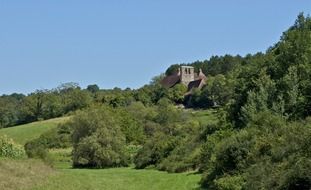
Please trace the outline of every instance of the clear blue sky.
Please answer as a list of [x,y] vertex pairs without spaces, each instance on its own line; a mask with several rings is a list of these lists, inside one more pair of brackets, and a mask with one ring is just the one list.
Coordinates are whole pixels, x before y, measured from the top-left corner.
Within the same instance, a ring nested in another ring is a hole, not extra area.
[[243,55],[260,51],[264,51],[271,45],[278,41],[281,33],[293,24],[299,12],[311,13],[311,0],[294,1],[290,0],[158,0],[62,0],[0,0],[0,94],[16,92],[28,93],[37,89],[52,88],[66,82],[77,82],[83,87],[89,84],[98,84],[101,88],[126,87],[137,88],[149,82],[152,77],[164,72],[169,65],[173,64],[207,59],[212,55],[235,54]]

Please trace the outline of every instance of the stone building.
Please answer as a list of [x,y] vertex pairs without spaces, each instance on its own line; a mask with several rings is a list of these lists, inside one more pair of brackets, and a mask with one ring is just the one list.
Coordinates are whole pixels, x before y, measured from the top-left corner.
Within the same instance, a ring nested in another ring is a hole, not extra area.
[[175,86],[177,84],[181,84],[179,83],[186,85],[188,88],[188,92],[191,92],[192,89],[197,88],[201,89],[206,83],[206,77],[200,68],[199,73],[197,73],[194,71],[194,67],[190,66],[181,66],[175,74],[167,76],[161,81],[161,83],[164,87],[171,88]]

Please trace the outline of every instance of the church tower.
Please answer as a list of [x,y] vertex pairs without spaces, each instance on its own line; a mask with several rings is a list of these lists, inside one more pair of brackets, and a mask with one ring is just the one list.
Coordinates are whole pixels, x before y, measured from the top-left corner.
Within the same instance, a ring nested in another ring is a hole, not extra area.
[[188,84],[192,81],[196,80],[195,79],[194,67],[190,66],[181,66],[180,71],[181,79],[181,83],[187,86],[188,86]]

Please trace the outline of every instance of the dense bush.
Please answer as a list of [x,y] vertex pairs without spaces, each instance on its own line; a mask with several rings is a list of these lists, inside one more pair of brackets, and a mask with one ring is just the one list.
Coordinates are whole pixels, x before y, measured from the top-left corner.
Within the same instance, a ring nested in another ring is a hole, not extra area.
[[203,147],[201,156],[202,170],[203,171],[202,185],[209,189],[310,189],[311,185],[310,159],[311,155],[310,152],[311,126],[308,120],[301,122],[286,122],[281,116],[264,113],[257,113],[257,117],[252,122],[248,124],[248,127],[239,131],[234,131],[226,129],[218,131],[212,134],[208,135],[207,140]]
[[177,138],[173,136],[178,132],[178,123],[183,121],[186,117],[182,120],[182,113],[173,106],[169,99],[165,98],[159,100],[157,108],[153,111],[156,113],[151,115],[146,115],[144,123],[145,123],[144,128],[145,132],[148,137],[146,141],[138,152],[134,159],[135,167],[140,169],[145,168],[151,166],[157,166],[162,160],[168,156],[171,151],[175,148],[177,142]]
[[13,142],[13,140],[8,138],[9,137],[4,136],[0,136],[0,157],[15,158],[22,158],[26,156],[25,152],[22,146],[19,145]]
[[311,127],[310,122],[305,122],[301,123],[289,123],[275,130],[273,135],[267,135],[261,138],[266,140],[265,144],[260,141],[260,145],[267,144],[264,146],[258,146],[256,160],[255,164],[251,165],[246,171],[246,187],[253,189],[311,189],[311,183],[310,160],[311,156],[310,151]]
[[103,168],[112,167],[127,166],[129,163],[129,155],[127,155],[126,146],[126,140],[125,136],[121,130],[120,123],[114,115],[113,111],[107,107],[102,107],[100,108],[95,108],[87,110],[88,111],[78,113],[73,119],[71,123],[73,130],[73,163],[74,167],[86,167]]
[[[125,109],[116,109],[115,112],[115,116],[118,121],[119,121],[121,130],[122,132],[125,136],[127,144],[133,144],[138,145],[142,144],[145,140],[146,137],[145,136],[144,129],[142,121],[137,118],[131,113]],[[140,112],[142,111],[138,111],[138,114],[142,113]]]
[[188,121],[180,125],[178,129],[175,129],[176,131],[173,137],[168,137],[171,138],[176,139],[175,146],[168,156],[163,159],[157,166],[158,169],[170,172],[183,172],[191,170],[195,170],[198,169],[200,162],[200,153],[202,142],[205,140],[201,138],[201,134],[204,130],[205,127],[201,126],[199,122],[189,118]]
[[158,132],[158,133],[154,134],[154,136],[147,141],[137,154],[134,159],[135,167],[138,169],[142,169],[147,167],[148,166],[155,166],[160,163],[163,159],[167,157],[171,151],[175,148],[176,144],[176,139],[173,138],[162,133]]
[[135,156],[134,161],[136,168],[156,167],[157,169],[172,172],[182,172],[197,169],[199,166],[201,142],[202,140],[201,135],[205,128],[201,126],[199,122],[192,118],[189,113],[181,111],[168,102],[167,99],[161,99],[157,108],[157,113],[152,121],[148,122],[148,130],[152,122],[154,126],[146,142]]
[[46,139],[41,138],[31,141],[27,142],[24,147],[28,157],[31,158],[39,158],[44,160],[48,159],[48,152]]
[[196,142],[193,142],[193,139],[186,138],[184,139],[178,139],[179,142],[166,158],[165,158],[158,164],[157,169],[162,170],[170,172],[174,172],[176,173],[189,171],[197,169],[199,165],[200,149],[200,143]]

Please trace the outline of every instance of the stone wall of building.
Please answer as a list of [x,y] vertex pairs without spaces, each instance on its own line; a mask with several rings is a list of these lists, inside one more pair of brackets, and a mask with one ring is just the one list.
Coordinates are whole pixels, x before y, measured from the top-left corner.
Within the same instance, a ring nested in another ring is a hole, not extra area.
[[181,66],[180,71],[181,79],[181,83],[187,86],[188,86],[188,85],[190,82],[195,80],[195,78],[194,67],[188,66]]

